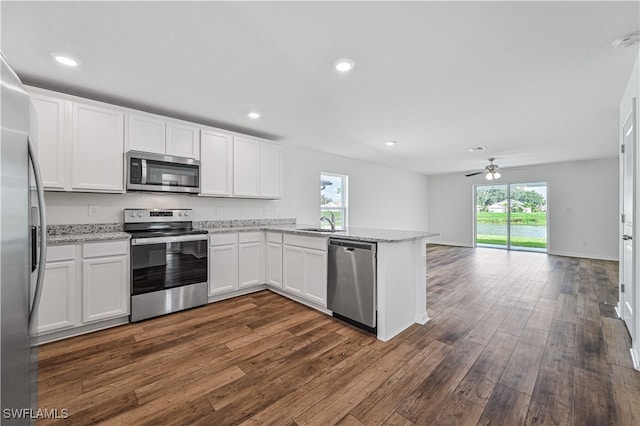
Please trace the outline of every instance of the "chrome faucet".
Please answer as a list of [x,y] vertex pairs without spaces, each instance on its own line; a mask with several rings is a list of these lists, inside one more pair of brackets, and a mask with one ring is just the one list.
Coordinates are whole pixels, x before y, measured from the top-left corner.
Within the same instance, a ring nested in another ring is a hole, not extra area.
[[331,219],[325,216],[321,216],[320,220],[321,224],[323,220],[329,223],[332,231],[335,231],[335,217],[333,212],[329,211],[330,216],[331,214]]

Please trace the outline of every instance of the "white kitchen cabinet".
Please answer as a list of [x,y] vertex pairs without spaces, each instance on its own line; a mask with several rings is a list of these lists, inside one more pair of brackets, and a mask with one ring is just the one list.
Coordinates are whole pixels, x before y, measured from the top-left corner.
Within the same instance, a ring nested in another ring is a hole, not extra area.
[[234,175],[233,190],[234,196],[258,197],[260,194],[260,140],[235,136],[234,142],[233,177]]
[[267,232],[266,242],[267,240],[266,255],[266,282],[270,285],[279,288],[283,288],[283,255],[282,234],[270,232]]
[[273,199],[282,197],[282,149],[280,145],[253,138],[237,136],[234,139],[234,159],[233,164],[234,188],[233,192],[234,196],[244,197],[267,198]]
[[94,192],[124,192],[123,162],[124,144],[124,113],[118,110],[73,102],[72,108],[71,146],[72,152],[72,171],[71,190],[86,190]]
[[45,274],[35,330],[36,334],[41,334],[74,327],[78,322],[76,311],[76,272],[75,249],[74,244],[64,246],[53,246],[48,249],[45,270]]
[[283,286],[284,290],[314,302],[322,307],[326,307],[327,277],[327,238],[307,237],[286,234],[283,239]]
[[214,196],[231,196],[233,192],[233,136],[229,133],[213,129],[202,129],[201,134],[200,154],[201,164],[201,183],[200,194]]
[[127,278],[129,274],[128,261],[128,243],[124,241],[89,243],[83,245],[82,276],[83,302],[83,323],[114,318],[129,314],[129,287]]
[[65,121],[67,102],[59,98],[33,93],[30,97],[36,112],[36,132],[33,136],[37,145],[38,159],[45,190],[64,190],[67,179],[65,175],[65,155],[67,151],[65,141]]
[[128,150],[140,151],[161,154],[165,154],[165,141],[166,137],[165,120],[154,115],[148,114],[127,114],[127,142]]
[[213,295],[226,292],[233,291],[238,289],[238,233],[224,233],[222,234],[214,234],[210,236],[209,261],[209,295]]
[[281,145],[265,142],[261,142],[260,147],[260,196],[267,198],[282,198],[282,149]]
[[200,158],[200,135],[199,128],[186,122],[171,121],[167,121],[166,128],[166,155],[198,159]]
[[238,279],[240,288],[258,285],[262,283],[262,276],[261,272],[263,263],[263,245],[262,240],[263,232],[247,232],[238,234]]
[[175,156],[198,159],[200,158],[200,149],[199,128],[191,123],[174,120],[169,120],[165,117],[151,114],[139,113],[128,113],[127,118],[126,142],[127,150],[131,150],[155,153],[165,155]]
[[72,335],[84,333],[105,327],[105,322],[110,325],[127,322],[129,313],[129,242],[125,240],[54,246],[48,247],[45,275],[35,331],[40,342]]

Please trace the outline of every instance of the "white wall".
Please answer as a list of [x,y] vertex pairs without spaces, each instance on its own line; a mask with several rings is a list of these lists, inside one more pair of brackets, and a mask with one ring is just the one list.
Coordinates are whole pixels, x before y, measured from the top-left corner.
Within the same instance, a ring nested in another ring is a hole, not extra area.
[[[571,162],[532,166],[517,170],[505,169],[498,183],[548,182],[548,253],[582,257],[618,260],[619,184],[619,164],[618,157],[598,160]],[[488,183],[483,175],[466,178],[463,173],[429,176],[429,227],[431,231],[440,232],[441,236],[429,241],[462,246],[472,246],[474,239],[473,230],[474,212],[473,185]]]
[[[47,192],[45,197],[49,224],[99,223],[123,222],[122,212],[123,208],[193,208],[196,220],[280,218],[296,218],[299,223],[314,225],[319,224],[320,212],[320,172],[329,172],[349,175],[349,226],[417,230],[427,230],[427,208],[428,180],[427,176],[395,169],[307,149],[284,145],[284,197],[280,200],[232,199],[149,193],[101,194]],[[99,217],[88,217],[88,205],[97,205],[99,210]],[[217,214],[217,207],[222,207],[222,214]]]

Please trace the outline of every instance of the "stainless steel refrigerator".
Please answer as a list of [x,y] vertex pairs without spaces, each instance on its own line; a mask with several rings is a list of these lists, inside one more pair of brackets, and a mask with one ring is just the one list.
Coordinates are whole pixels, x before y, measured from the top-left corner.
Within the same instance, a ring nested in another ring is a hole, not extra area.
[[1,122],[0,149],[0,315],[1,322],[0,333],[0,424],[5,425],[24,425],[34,423],[37,416],[37,353],[30,343],[30,330],[34,324],[44,276],[44,260],[46,256],[46,225],[44,219],[44,202],[40,175],[32,142],[29,137],[35,119],[27,93],[14,71],[10,68],[4,55],[0,52],[1,81],[0,92],[0,118]]

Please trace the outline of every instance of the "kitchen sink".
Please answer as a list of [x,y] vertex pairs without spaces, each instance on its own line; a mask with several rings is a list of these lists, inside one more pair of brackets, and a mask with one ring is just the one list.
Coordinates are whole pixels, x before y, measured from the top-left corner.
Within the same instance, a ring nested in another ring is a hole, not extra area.
[[323,233],[331,233],[346,232],[346,230],[339,230],[337,229],[335,230],[323,228],[300,228],[297,230],[303,231],[307,231]]

